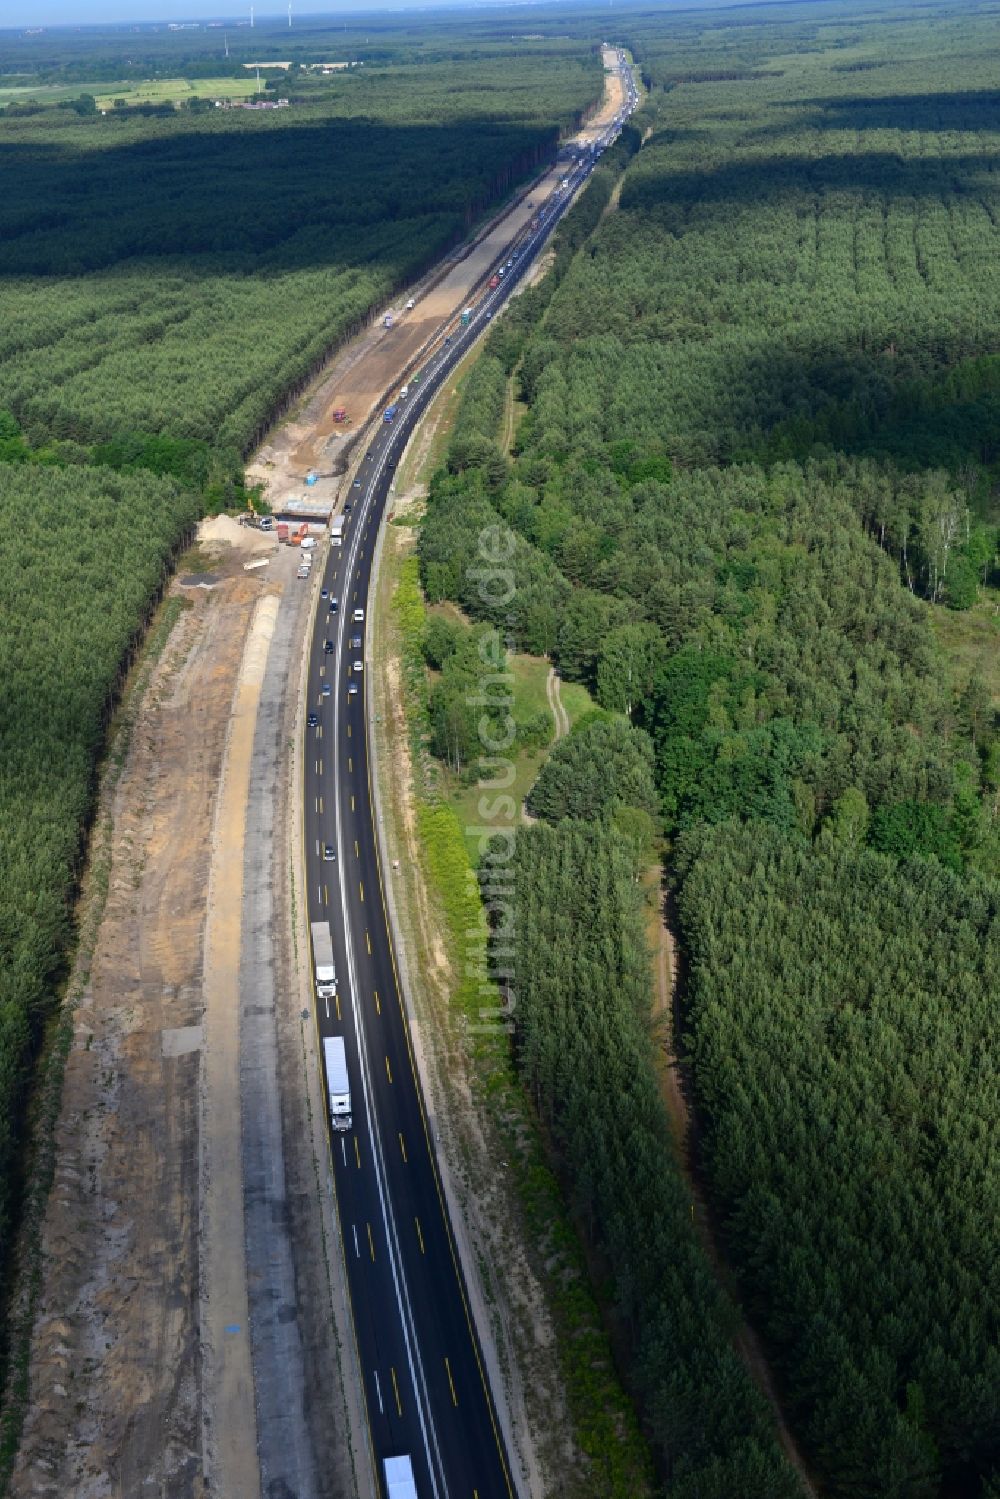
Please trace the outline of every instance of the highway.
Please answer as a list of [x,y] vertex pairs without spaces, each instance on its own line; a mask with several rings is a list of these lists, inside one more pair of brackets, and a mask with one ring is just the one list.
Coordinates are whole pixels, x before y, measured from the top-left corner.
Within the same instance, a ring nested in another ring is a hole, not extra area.
[[[320,1035],[345,1037],[353,1116],[351,1130],[330,1137],[356,1344],[379,1495],[387,1495],[382,1464],[388,1456],[409,1454],[420,1499],[510,1499],[518,1492],[503,1442],[443,1197],[412,1053],[383,893],[370,770],[366,709],[368,600],[375,543],[400,455],[429,401],[519,282],[597,159],[590,153],[567,173],[569,187],[555,195],[541,222],[510,255],[498,287],[480,296],[468,327],[451,324],[389,422],[381,418],[349,491],[343,546],[330,546],[322,581],[338,607],[321,598],[309,649],[307,712],[318,720],[305,729],[304,821],[309,922],[330,922],[339,991],[334,999],[315,999]],[[625,81],[629,113],[637,103],[630,77]],[[621,128],[616,120],[605,140]]]

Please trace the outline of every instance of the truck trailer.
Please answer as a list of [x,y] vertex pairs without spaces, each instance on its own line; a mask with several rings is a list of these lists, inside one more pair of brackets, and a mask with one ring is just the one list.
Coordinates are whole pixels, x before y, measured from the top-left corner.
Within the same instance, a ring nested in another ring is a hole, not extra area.
[[312,922],[311,927],[316,993],[321,998],[333,998],[336,993],[336,980],[330,927],[328,922]]
[[405,1455],[385,1459],[383,1466],[388,1499],[417,1499],[417,1492],[410,1457]]
[[331,527],[331,545],[334,547],[341,547],[343,543],[345,524],[345,516],[339,515],[333,521]]
[[351,1129],[351,1100],[344,1038],[340,1036],[323,1037],[324,1060],[326,1069],[329,1110],[332,1127],[340,1133]]

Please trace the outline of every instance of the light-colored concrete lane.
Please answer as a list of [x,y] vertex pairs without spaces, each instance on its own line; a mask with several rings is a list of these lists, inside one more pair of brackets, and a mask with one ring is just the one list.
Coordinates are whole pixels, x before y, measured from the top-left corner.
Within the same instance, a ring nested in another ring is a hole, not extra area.
[[264,672],[278,609],[278,597],[269,594],[259,601],[248,635],[235,696],[216,814],[205,939],[202,1075],[200,1122],[200,1196],[201,1304],[203,1375],[203,1464],[208,1491],[219,1499],[261,1499],[249,1326],[244,1232],[239,1053],[239,993],[246,816],[255,731]]

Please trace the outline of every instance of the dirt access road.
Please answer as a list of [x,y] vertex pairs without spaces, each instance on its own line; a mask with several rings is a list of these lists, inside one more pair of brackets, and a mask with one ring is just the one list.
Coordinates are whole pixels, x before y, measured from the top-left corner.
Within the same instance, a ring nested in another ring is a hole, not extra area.
[[[304,479],[311,470],[320,476],[314,492],[324,498],[338,498],[354,436],[390,392],[401,383],[439,337],[443,324],[475,300],[476,291],[491,268],[526,230],[531,219],[555,192],[564,169],[556,164],[493,227],[458,257],[443,277],[431,276],[414,294],[417,303],[411,312],[404,311],[405,293],[397,301],[395,326],[386,330],[379,322],[343,349],[296,415],[279,428],[261,448],[250,471],[253,478],[266,483],[271,503],[286,496],[305,493]],[[575,138],[577,144],[589,143],[621,110],[624,97],[613,48],[602,54],[606,70],[603,103]],[[346,427],[335,422],[332,413],[342,407],[351,419]]]
[[[267,539],[220,521],[205,531],[207,574],[175,579],[171,590],[187,602],[138,702],[120,773],[108,782],[98,823],[108,825],[109,873],[103,913],[90,967],[77,975],[81,988],[56,1135],[57,1167],[43,1226],[41,1280],[29,1364],[30,1404],[11,1487],[15,1499],[201,1499],[210,1494],[250,1499],[239,1473],[257,1451],[246,1348],[220,1370],[218,1337],[246,1340],[246,1321],[225,1302],[245,1303],[244,1214],[219,1170],[234,1170],[233,1053],[234,932],[206,948],[213,855],[221,805],[227,823],[243,815],[226,804],[224,768],[236,718],[248,708],[238,691],[250,628],[263,600],[280,595],[289,585],[289,554],[256,572],[243,571],[249,548],[275,549]],[[289,485],[316,462],[333,467],[341,439],[330,440],[332,407],[350,403],[357,428],[441,318],[452,316],[468,301],[477,280],[519,233],[557,180],[555,171],[421,298],[415,316],[385,337],[377,327],[343,350],[300,413],[263,448],[252,470],[276,486]],[[284,1121],[290,1226],[320,1275],[328,1247],[306,1131]],[[331,1447],[344,1440],[324,1399],[308,1415],[322,1472],[333,1482]],[[284,1105],[309,1120],[308,1091],[289,1069],[282,1074]],[[228,1400],[237,1413],[220,1450],[211,1416]],[[619,79],[611,74],[607,100],[584,138],[620,107]],[[226,1096],[205,1096],[218,1070],[205,1054],[218,1041]],[[335,1364],[330,1345],[305,1349],[314,1366]],[[210,991],[231,1000],[205,1017]],[[205,1134],[219,1125],[217,1144],[206,1156]],[[209,1241],[198,1211],[207,1192]],[[332,1386],[325,1378],[311,1387],[328,1397]],[[222,1286],[217,1267],[229,1264],[233,1273]],[[221,1296],[212,1301],[212,1264]],[[303,1286],[305,1301],[324,1287]]]

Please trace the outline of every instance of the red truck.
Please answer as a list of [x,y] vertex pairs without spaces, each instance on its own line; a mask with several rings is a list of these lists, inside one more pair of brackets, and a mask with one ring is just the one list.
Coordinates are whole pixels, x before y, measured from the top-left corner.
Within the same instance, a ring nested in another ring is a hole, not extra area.
[[491,290],[495,290],[499,285],[499,276],[495,274],[490,278],[489,287]]

